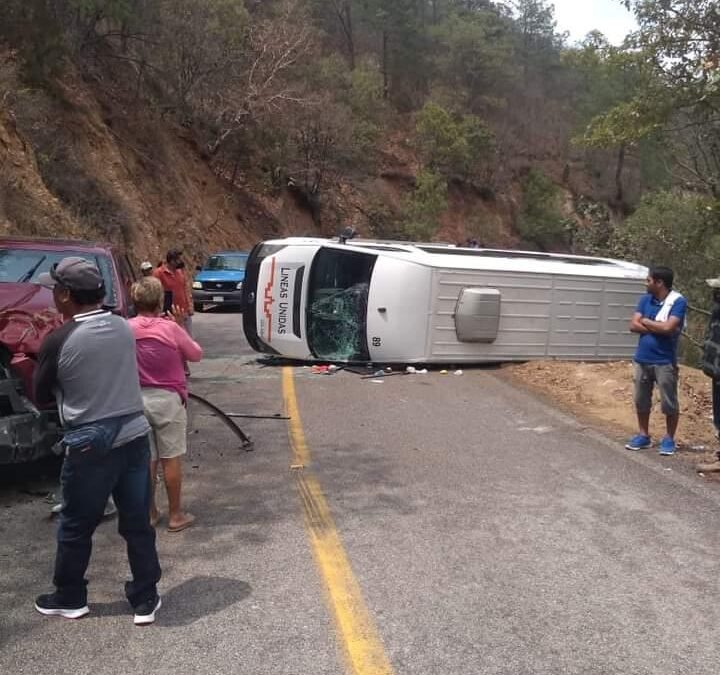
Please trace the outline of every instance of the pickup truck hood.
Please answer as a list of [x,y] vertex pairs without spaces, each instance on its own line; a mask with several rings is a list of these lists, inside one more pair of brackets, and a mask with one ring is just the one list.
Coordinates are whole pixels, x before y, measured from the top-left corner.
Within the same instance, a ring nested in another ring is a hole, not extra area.
[[63,323],[62,317],[54,307],[51,291],[38,285],[29,283],[0,283],[0,343],[14,355],[20,353],[36,355],[44,338]]
[[229,281],[240,282],[244,280],[245,274],[245,270],[202,270],[195,275],[194,280],[202,282],[214,282]]

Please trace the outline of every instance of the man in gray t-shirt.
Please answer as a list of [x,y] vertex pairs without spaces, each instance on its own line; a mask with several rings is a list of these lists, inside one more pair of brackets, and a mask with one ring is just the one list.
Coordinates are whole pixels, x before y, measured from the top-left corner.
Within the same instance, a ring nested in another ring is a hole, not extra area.
[[42,614],[78,618],[88,613],[85,572],[89,562],[94,531],[101,519],[108,496],[113,495],[119,514],[119,532],[125,538],[133,580],[126,583],[126,595],[135,612],[135,624],[151,624],[161,603],[156,587],[161,575],[155,543],[155,532],[149,521],[150,490],[148,424],[143,414],[143,405],[136,363],[134,337],[125,320],[100,307],[105,294],[102,276],[94,264],[82,258],[70,257],[55,265],[49,274],[41,275],[40,283],[52,287],[55,304],[66,322],[47,337],[42,346],[35,374],[36,398],[40,404],[56,402],[67,439],[80,434],[93,440],[74,444],[67,441],[61,478],[63,501],[58,530],[54,583],[57,591],[37,597],[35,607]]

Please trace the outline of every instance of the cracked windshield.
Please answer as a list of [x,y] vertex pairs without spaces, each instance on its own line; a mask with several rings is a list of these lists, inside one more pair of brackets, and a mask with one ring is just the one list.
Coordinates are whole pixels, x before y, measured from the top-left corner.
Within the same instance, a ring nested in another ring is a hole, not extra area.
[[369,286],[376,256],[348,251],[321,249],[315,257],[311,273],[307,319],[308,344],[315,358],[326,360],[364,361],[369,359],[365,327]]

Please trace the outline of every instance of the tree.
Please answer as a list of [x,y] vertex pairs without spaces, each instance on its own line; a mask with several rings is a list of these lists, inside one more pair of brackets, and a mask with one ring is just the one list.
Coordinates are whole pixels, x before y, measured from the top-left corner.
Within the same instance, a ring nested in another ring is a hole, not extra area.
[[584,128],[583,133],[573,140],[586,147],[605,149],[616,153],[614,205],[622,211],[626,208],[623,175],[628,155],[638,153],[642,143],[654,135],[664,114],[660,98],[656,95],[652,109],[644,110],[645,100],[637,96],[640,91],[649,91],[653,81],[652,72],[648,70],[644,56],[612,47],[600,33],[591,33],[579,49],[568,51],[563,61],[572,68],[577,78],[575,110],[579,125]]
[[489,107],[497,107],[516,76],[512,61],[512,36],[510,24],[494,10],[478,10],[471,12],[451,13],[433,29],[432,33],[436,47],[434,48],[437,77],[447,88],[453,91],[455,100],[477,114]]
[[314,43],[314,34],[303,7],[298,0],[283,0],[275,13],[254,22],[249,30],[245,50],[227,82],[215,95],[213,106],[216,111],[215,126],[217,130],[214,138],[208,146],[212,154],[216,153],[231,136],[247,126],[258,123],[264,118],[272,114],[277,114],[289,105],[301,105],[309,102],[309,97],[302,87],[302,83],[294,80],[292,74],[311,51]]
[[544,174],[540,171],[531,169],[523,182],[522,188],[523,192],[521,211],[517,222],[518,230],[522,237],[528,241],[533,243],[543,250],[554,246],[563,245],[567,232],[567,223],[561,211],[560,204],[560,195],[557,186]]
[[158,56],[155,65],[177,111],[183,119],[190,119],[194,113],[208,113],[216,92],[223,87],[234,74],[233,69],[240,60],[248,42],[249,17],[241,0],[159,0],[158,33],[158,46],[154,52]]
[[650,76],[644,77],[633,97],[618,103],[605,114],[595,119],[586,135],[591,143],[621,142],[635,144],[652,135],[661,135],[672,153],[674,178],[686,186],[718,196],[720,189],[720,9],[713,0],[666,0],[662,2],[650,2],[646,0],[626,0],[625,5],[634,9],[640,28],[631,40],[632,51],[627,54],[643,65]]
[[417,240],[430,240],[438,228],[440,215],[447,209],[447,181],[442,175],[427,169],[423,169],[418,173],[415,188],[406,206],[406,232],[413,238]]
[[492,132],[482,120],[474,115],[454,116],[444,108],[432,102],[428,102],[418,114],[416,126],[419,148],[426,164],[431,170],[447,177],[459,176],[465,179],[475,177],[491,156],[494,148],[494,138]]

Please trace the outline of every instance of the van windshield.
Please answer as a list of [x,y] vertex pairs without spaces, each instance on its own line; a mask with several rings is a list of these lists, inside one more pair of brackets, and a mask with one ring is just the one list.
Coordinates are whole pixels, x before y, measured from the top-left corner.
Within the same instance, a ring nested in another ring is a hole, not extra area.
[[227,270],[240,271],[245,269],[247,260],[247,256],[241,255],[214,255],[209,257],[203,269],[216,271],[221,270]]
[[369,287],[376,256],[369,254],[335,249],[321,248],[314,258],[310,275],[307,308],[307,337],[310,350],[317,359],[335,361],[369,361],[369,356],[366,333],[366,322]]

